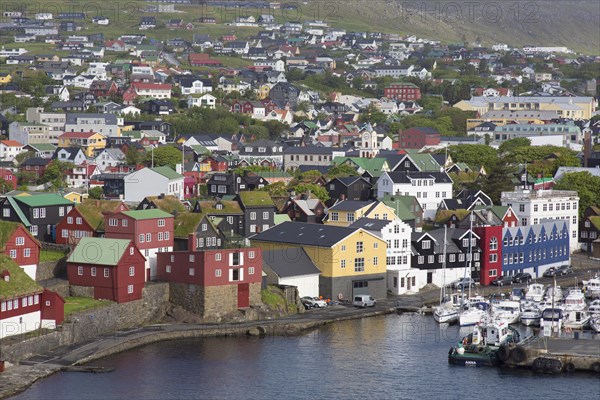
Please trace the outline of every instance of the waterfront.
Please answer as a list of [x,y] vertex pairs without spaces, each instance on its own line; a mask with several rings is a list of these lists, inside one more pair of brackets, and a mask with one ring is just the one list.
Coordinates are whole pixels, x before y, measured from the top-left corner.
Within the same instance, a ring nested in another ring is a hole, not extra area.
[[465,332],[454,326],[441,329],[428,315],[392,315],[339,322],[299,336],[255,338],[236,337],[190,339],[157,343],[96,361],[92,365],[116,368],[115,372],[106,374],[58,373],[37,383],[14,399],[108,399],[253,398],[343,398],[398,399],[430,398],[451,399],[477,395],[489,399],[519,396],[523,398],[595,398],[600,392],[600,378],[588,373],[565,374],[558,376],[539,375],[526,370],[487,368],[466,368],[450,366],[447,362],[447,350]]

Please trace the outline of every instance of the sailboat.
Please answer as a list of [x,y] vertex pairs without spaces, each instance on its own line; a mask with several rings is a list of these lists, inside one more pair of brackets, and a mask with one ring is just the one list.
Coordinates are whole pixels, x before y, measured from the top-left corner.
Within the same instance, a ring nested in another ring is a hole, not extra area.
[[435,307],[433,314],[435,320],[439,323],[449,323],[456,322],[459,316],[457,308],[452,299],[447,297],[445,292],[446,290],[446,284],[445,280],[446,274],[446,261],[447,253],[446,255],[447,244],[447,225],[444,228],[444,239],[443,262],[443,273],[442,286],[440,290],[440,302],[439,306]]

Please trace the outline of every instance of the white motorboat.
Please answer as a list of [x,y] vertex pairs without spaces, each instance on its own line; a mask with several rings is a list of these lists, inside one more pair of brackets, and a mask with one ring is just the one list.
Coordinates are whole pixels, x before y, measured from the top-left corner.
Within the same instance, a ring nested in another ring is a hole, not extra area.
[[482,322],[486,320],[489,316],[489,303],[478,303],[462,311],[459,315],[459,322],[460,326],[471,326]]
[[517,301],[506,300],[503,300],[492,303],[491,312],[492,316],[495,320],[504,321],[508,324],[513,324],[519,322],[520,315],[521,313],[520,308],[520,303]]
[[542,329],[543,327],[544,336],[552,336],[553,332],[559,333],[562,329],[562,325],[564,317],[563,310],[559,308],[547,308],[542,311],[541,324]]
[[600,299],[596,299],[590,303],[588,307],[588,311],[592,316],[599,315],[600,315]]
[[565,298],[563,307],[565,311],[580,311],[585,310],[586,306],[587,306],[584,294],[579,288],[570,288],[567,295]]
[[537,307],[533,306],[526,306],[521,312],[520,318],[520,322],[524,325],[529,326],[539,326],[541,321],[542,313]]
[[587,326],[590,321],[591,317],[587,311],[579,310],[574,310],[570,311],[566,311],[563,323],[563,327],[571,329],[583,329]]
[[457,308],[456,308],[449,302],[436,307],[435,308],[433,314],[435,320],[439,323],[452,323],[457,321],[459,317],[459,313]]
[[533,283],[528,286],[527,291],[525,295],[525,299],[530,301],[539,302],[543,300],[545,291],[545,286],[542,284],[537,283]]
[[562,302],[564,300],[564,296],[562,290],[559,286],[551,286],[547,288],[544,299],[550,302],[554,302],[554,304],[558,304]]
[[591,316],[589,323],[591,329],[598,333],[600,333],[600,314],[596,314]]
[[583,281],[584,290],[585,292],[585,296],[589,298],[600,298],[600,276],[596,275],[596,276],[587,281]]

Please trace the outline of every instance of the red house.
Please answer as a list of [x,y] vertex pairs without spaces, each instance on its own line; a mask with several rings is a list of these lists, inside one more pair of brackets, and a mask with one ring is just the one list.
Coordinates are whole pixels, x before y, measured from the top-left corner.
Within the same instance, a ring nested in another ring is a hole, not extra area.
[[192,53],[188,55],[188,60],[191,66],[221,66],[224,64],[218,60],[211,59],[209,54],[203,53]]
[[36,276],[37,267],[39,263],[41,245],[21,223],[4,221],[0,220],[0,254],[4,254],[19,266],[30,278],[35,280]]
[[93,287],[94,299],[105,299],[121,303],[141,299],[143,289],[145,285],[145,258],[132,241],[126,239],[100,238],[84,237],[78,244],[67,260],[67,273],[69,282],[71,286]]
[[90,92],[94,94],[97,97],[108,97],[118,93],[118,88],[116,84],[113,80],[101,81],[103,80],[96,80],[91,83]]
[[191,176],[185,176],[184,179],[184,198],[186,199],[193,198],[198,196],[198,186],[199,182],[198,181],[195,177]]
[[415,127],[399,132],[399,147],[402,149],[420,149],[426,146],[435,146],[440,144],[440,133],[436,129],[428,127]]
[[0,183],[5,182],[11,190],[16,190],[17,186],[17,178],[15,174],[10,170],[5,168],[0,168]]
[[42,327],[52,329],[61,324],[64,318],[64,303],[56,293],[48,291],[31,278],[15,263],[4,255],[0,253],[0,339],[10,336],[22,334],[36,330]]
[[[175,290],[189,290],[190,285],[202,287],[202,298],[198,301],[180,305],[205,317],[232,312],[260,302],[260,295],[262,276],[262,253],[260,248],[235,248],[198,251],[182,251],[159,253],[157,263],[158,280],[180,285],[174,286]],[[195,235],[191,234],[189,240],[192,244],[191,248],[195,248]]]
[[478,226],[473,228],[474,233],[481,238],[480,245],[482,252],[481,256],[480,277],[480,284],[487,287],[493,281],[502,275],[502,231],[503,227],[500,224],[495,226]]
[[104,225],[106,238],[124,239],[132,241],[135,245],[143,254],[146,260],[145,266],[146,270],[145,276],[146,280],[155,279],[156,275],[156,261],[157,253],[172,251],[174,240],[173,236],[174,226],[174,219],[173,215],[159,209],[145,209],[147,210],[124,211],[105,217]]
[[82,203],[71,210],[56,226],[56,243],[73,245],[78,243],[81,238],[86,237],[100,236],[104,231],[105,216],[129,210],[129,207],[120,201],[103,200],[85,199]]
[[404,82],[397,83],[392,83],[384,88],[384,97],[391,99],[402,101],[416,101],[421,99],[421,95],[420,88],[412,83]]

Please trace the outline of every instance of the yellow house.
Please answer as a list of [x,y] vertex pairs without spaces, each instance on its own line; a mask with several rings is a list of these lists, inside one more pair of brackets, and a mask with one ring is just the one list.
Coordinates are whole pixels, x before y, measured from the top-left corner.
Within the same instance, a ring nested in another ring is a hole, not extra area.
[[58,137],[58,147],[62,148],[69,147],[77,147],[81,148],[87,157],[93,157],[96,150],[104,149],[106,145],[106,137],[100,133],[92,132],[66,132]]
[[12,76],[8,73],[0,73],[0,85],[4,85],[10,83],[12,80]]
[[319,279],[319,294],[327,298],[338,299],[349,299],[358,294],[368,294],[376,298],[385,298],[387,293],[386,270],[386,260],[387,244],[385,240],[363,229],[309,223],[293,222],[283,222],[252,237],[251,241],[254,246],[260,247],[263,251],[276,250],[285,250],[289,260],[290,273],[302,273],[293,270],[298,267],[294,262],[301,247],[321,272]]
[[348,226],[358,219],[363,218],[381,219],[391,221],[396,219],[395,211],[392,208],[387,206],[381,201],[363,201],[343,200],[330,207],[323,223],[328,225],[343,226]]
[[86,194],[75,192],[69,192],[63,196],[64,198],[73,202],[77,204],[81,204],[84,199],[88,197],[88,194]]

